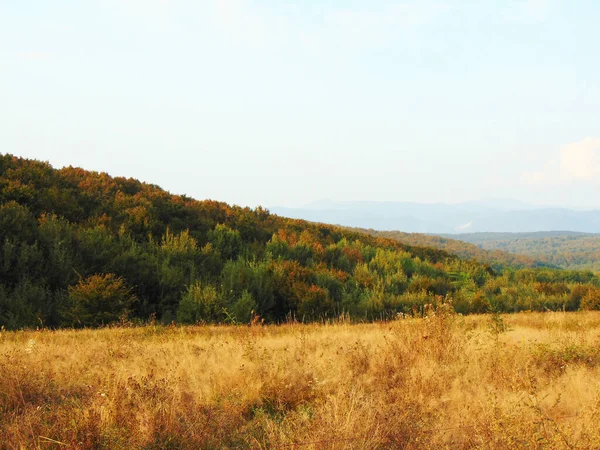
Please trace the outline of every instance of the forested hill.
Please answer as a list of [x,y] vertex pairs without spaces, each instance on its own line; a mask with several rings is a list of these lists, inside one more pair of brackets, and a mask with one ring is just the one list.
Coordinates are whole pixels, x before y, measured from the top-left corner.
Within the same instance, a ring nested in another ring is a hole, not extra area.
[[[494,233],[477,233],[470,235],[444,235],[440,236],[420,233],[407,233],[399,231],[383,231],[368,229],[354,228],[353,230],[366,233],[378,237],[393,239],[408,245],[424,246],[434,248],[441,249],[465,259],[472,259],[482,263],[487,264],[498,270],[511,266],[517,268],[554,267],[560,266],[547,258],[536,259],[533,254],[525,252],[524,253],[514,252],[501,246],[483,245],[479,246],[468,239],[461,239],[462,236],[475,236],[479,234],[485,235]],[[505,235],[512,233],[499,233]]]
[[459,234],[451,236],[455,239],[474,244],[484,250],[494,252],[499,251],[528,256],[542,262],[563,268],[600,271],[600,234],[590,234],[567,231],[555,231],[553,232],[521,233],[481,233]]
[[96,326],[119,320],[147,320],[153,317],[164,322],[247,322],[253,319],[280,322],[291,316],[301,320],[318,320],[344,312],[357,319],[374,319],[421,310],[425,304],[452,300],[455,309],[463,313],[491,310],[554,309],[596,307],[599,280],[590,272],[522,269],[496,273],[487,265],[464,260],[440,250],[409,245],[335,227],[278,217],[263,209],[240,208],[214,201],[201,201],[169,193],[154,185],[75,168],[54,169],[46,163],[0,154],[0,325],[10,328],[45,326]]

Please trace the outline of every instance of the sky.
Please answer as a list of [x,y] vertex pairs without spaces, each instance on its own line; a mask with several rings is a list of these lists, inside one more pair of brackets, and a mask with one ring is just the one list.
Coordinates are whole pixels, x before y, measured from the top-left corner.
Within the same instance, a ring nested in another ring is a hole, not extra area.
[[0,152],[47,161],[55,167],[71,165],[154,183],[173,193],[249,206],[300,206],[319,199],[432,202],[458,202],[491,198],[510,198],[538,204],[600,209],[600,2],[593,0],[370,0],[278,0],[64,0],[32,1],[0,1]]

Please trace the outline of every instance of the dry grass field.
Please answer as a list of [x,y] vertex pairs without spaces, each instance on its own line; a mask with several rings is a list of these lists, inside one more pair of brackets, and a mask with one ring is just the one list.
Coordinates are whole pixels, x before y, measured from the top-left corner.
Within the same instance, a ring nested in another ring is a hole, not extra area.
[[501,449],[510,448],[600,448],[600,313],[531,313],[506,316],[456,316],[443,308],[423,319],[403,319],[388,323],[255,326],[132,327],[83,330],[4,332],[0,333],[0,448],[16,448],[95,448],[160,449],[165,448],[347,449],[400,448],[410,449],[469,448]]

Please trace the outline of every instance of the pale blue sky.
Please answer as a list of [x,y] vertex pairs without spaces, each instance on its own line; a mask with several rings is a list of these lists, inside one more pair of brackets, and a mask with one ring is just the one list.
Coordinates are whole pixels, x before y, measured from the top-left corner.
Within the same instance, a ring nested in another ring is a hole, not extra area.
[[0,1],[0,152],[50,161],[54,166],[72,165],[142,179],[174,192],[246,205],[298,206],[317,199],[452,202],[485,198],[517,198],[534,203],[600,207],[600,1],[514,0],[331,1],[159,0]]

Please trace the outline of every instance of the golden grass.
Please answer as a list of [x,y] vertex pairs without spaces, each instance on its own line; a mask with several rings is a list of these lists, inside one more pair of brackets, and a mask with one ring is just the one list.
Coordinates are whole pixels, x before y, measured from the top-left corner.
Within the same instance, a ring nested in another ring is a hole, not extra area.
[[455,316],[443,309],[425,319],[405,319],[387,323],[232,327],[223,326],[118,328],[90,330],[4,332],[0,334],[0,448],[116,448],[139,449],[178,448],[287,448],[291,449],[464,448],[504,449],[509,448],[600,448],[600,313],[557,313],[509,315],[501,319],[508,332],[492,326],[491,316]]

